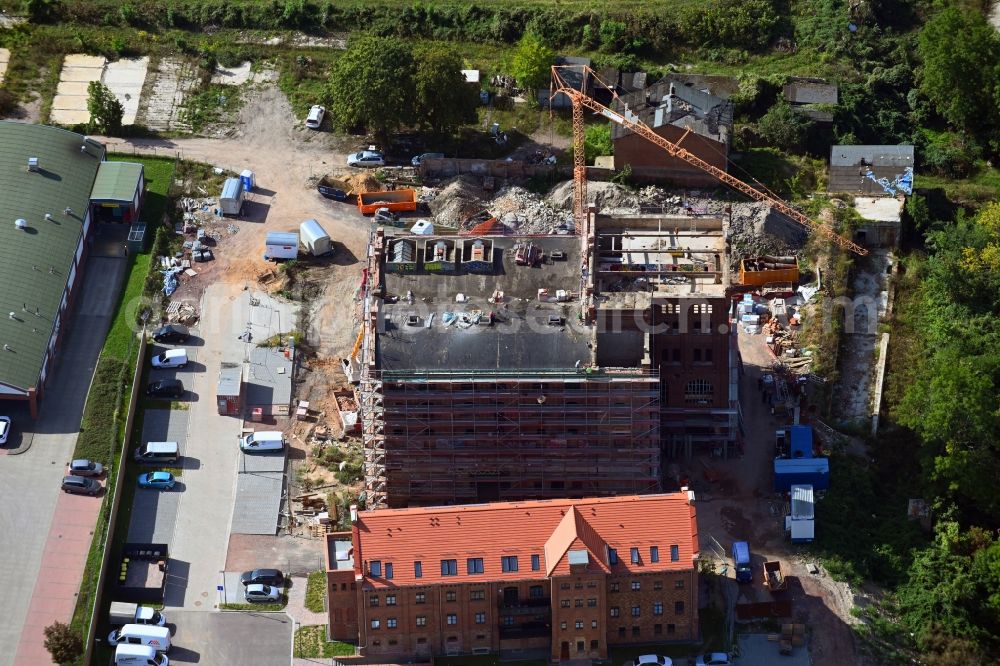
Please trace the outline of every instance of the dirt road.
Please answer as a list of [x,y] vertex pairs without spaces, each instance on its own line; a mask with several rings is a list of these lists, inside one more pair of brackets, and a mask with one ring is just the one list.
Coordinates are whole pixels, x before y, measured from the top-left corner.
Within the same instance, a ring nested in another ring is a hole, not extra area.
[[353,206],[326,200],[315,191],[315,179],[344,165],[348,153],[357,148],[357,139],[336,138],[329,133],[304,129],[300,120],[294,117],[287,99],[275,86],[270,85],[250,90],[231,136],[221,138],[139,139],[101,138],[111,151],[180,158],[215,165],[237,173],[248,168],[255,172],[257,188],[248,199],[247,216],[237,221],[239,231],[220,240],[217,248],[215,265],[198,265],[205,272],[195,279],[246,282],[267,266],[262,258],[266,232],[297,230],[300,223],[307,218],[317,219],[337,245],[322,292],[313,302],[312,335],[321,355],[338,356],[349,350],[353,340],[353,295],[360,281],[361,267],[359,259],[365,256],[370,224]]

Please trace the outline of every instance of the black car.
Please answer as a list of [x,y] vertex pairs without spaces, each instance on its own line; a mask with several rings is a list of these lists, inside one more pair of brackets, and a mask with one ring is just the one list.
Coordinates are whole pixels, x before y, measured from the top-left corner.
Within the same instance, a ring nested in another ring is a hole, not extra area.
[[167,343],[182,343],[187,342],[190,337],[190,333],[186,327],[178,324],[168,324],[158,329],[154,332],[152,337],[156,342]]
[[269,586],[282,587],[284,582],[284,578],[281,570],[271,569],[258,569],[242,573],[240,580],[243,586],[247,586],[253,584],[261,584]]
[[174,379],[163,379],[148,383],[146,390],[146,395],[153,397],[167,397],[178,398],[184,395],[185,390],[181,381]]

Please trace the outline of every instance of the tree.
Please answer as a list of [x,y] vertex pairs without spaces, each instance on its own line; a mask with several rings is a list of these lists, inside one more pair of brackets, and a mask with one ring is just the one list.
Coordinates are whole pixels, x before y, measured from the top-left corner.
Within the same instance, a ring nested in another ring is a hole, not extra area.
[[102,133],[111,136],[117,135],[121,131],[124,109],[121,103],[107,87],[101,81],[91,81],[88,86],[88,99],[87,106],[90,117],[90,130],[98,130]]
[[56,622],[44,629],[44,646],[56,663],[61,665],[72,664],[83,654],[83,647],[81,637],[66,624],[60,622]]
[[593,164],[596,157],[610,155],[613,153],[613,144],[611,138],[611,134],[610,123],[606,122],[587,126],[585,130],[585,156],[587,164]]
[[923,61],[923,66],[919,79],[920,90],[947,121],[957,128],[975,132],[982,142],[999,140],[996,106],[1000,99],[1000,37],[979,11],[967,11],[951,6],[932,17],[919,33],[918,52]]
[[50,22],[57,18],[62,9],[61,0],[24,0],[23,5],[23,11],[32,23],[45,23]]
[[786,102],[780,102],[770,108],[760,119],[757,124],[757,129],[762,138],[771,146],[787,151],[798,151],[802,149],[813,125],[813,122],[793,109]]
[[466,82],[461,72],[462,61],[455,48],[435,45],[421,50],[417,54],[414,81],[415,102],[418,122],[440,135],[450,134],[463,123],[474,121],[479,100],[479,87]]
[[550,78],[550,69],[554,61],[554,52],[543,43],[540,38],[531,33],[526,33],[518,43],[511,56],[507,69],[519,84],[529,92],[528,99],[535,99],[534,91],[547,85]]
[[395,39],[369,36],[364,36],[351,40],[346,51],[338,58],[331,74],[330,93],[333,101],[330,107],[331,115],[342,125],[348,127],[364,126],[383,146],[388,144],[391,134],[402,126],[414,120],[414,78],[416,67],[412,50],[403,42]]

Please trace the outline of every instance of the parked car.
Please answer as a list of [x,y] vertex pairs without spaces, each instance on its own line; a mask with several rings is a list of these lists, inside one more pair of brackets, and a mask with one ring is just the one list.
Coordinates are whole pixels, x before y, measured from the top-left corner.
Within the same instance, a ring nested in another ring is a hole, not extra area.
[[71,494],[80,494],[94,496],[98,494],[101,489],[101,485],[94,479],[72,475],[63,478],[61,487],[64,492]]
[[318,105],[313,105],[310,110],[305,123],[307,128],[314,129],[318,129],[321,127],[325,114],[325,107]]
[[186,349],[171,349],[153,358],[151,362],[153,367],[158,368],[181,368],[185,367],[188,361]]
[[264,584],[262,585],[281,587],[284,583],[284,578],[282,572],[276,569],[257,569],[241,573],[240,581],[245,587],[254,584]]
[[347,165],[353,167],[378,167],[385,166],[385,160],[383,154],[377,151],[363,150],[348,156],[347,161]]
[[190,337],[190,333],[187,327],[177,324],[167,324],[154,331],[152,337],[156,342],[167,343],[184,343],[188,341]]
[[280,602],[282,592],[280,588],[270,586],[262,584],[251,584],[246,587],[245,592],[245,600],[250,603],[276,603]]
[[701,655],[696,658],[695,665],[698,666],[732,666],[732,660],[729,654],[720,652]]
[[175,379],[164,379],[153,381],[148,383],[146,389],[146,395],[153,397],[170,397],[177,398],[182,396],[185,392],[182,381]]
[[75,459],[69,465],[68,470],[71,475],[83,477],[100,477],[104,472],[104,466],[100,463],[84,459]]
[[173,474],[165,471],[156,471],[139,475],[138,480],[138,487],[145,488],[167,490],[172,489],[176,482]]
[[645,655],[641,655],[633,662],[634,666],[672,666],[672,660],[668,657],[652,654]]
[[7,441],[12,428],[12,422],[9,416],[0,416],[0,446],[5,445]]
[[421,163],[425,159],[437,159],[444,158],[444,154],[442,153],[429,152],[417,155],[412,158],[411,163],[413,167],[419,167]]

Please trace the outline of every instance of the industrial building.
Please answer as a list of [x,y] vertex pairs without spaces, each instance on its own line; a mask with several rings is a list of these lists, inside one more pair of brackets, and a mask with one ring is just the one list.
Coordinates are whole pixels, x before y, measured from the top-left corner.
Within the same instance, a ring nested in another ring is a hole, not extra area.
[[352,532],[327,535],[327,573],[329,625],[332,638],[358,643],[364,657],[388,660],[454,654],[546,654],[551,661],[607,660],[609,646],[696,640],[699,636],[697,564],[699,541],[693,493],[685,491],[669,494],[574,500],[557,500],[356,512],[352,509]]
[[661,490],[662,459],[713,449],[727,456],[739,435],[738,353],[729,320],[728,273],[722,218],[703,216],[610,218],[593,213],[594,236],[472,237],[388,235],[380,228],[373,235],[367,278],[359,396],[365,452],[366,495],[369,508],[649,493]]
[[831,147],[830,172],[828,191],[833,194],[853,197],[854,208],[866,223],[855,230],[855,240],[860,244],[876,247],[896,247],[900,244],[901,220],[906,196],[912,194],[914,185],[914,147],[910,145],[860,145],[854,146],[836,145]]
[[58,128],[15,122],[0,122],[0,188],[4,192],[0,205],[0,312],[0,399],[27,401],[32,418],[37,416],[38,402],[53,364],[88,254],[88,241],[93,234],[91,195],[106,152],[103,145],[84,136]]
[[[668,77],[643,90],[623,95],[614,101],[612,109],[630,118],[637,118],[657,134],[671,142],[680,145],[686,150],[707,163],[724,171],[728,169],[728,156],[733,123],[733,106],[731,102],[703,91],[696,87],[673,81]],[[643,180],[668,182],[682,186],[715,187],[718,183],[714,176],[678,158],[670,156],[663,149],[641,136],[616,123],[611,123],[615,170],[620,170],[629,165],[634,177]]]

